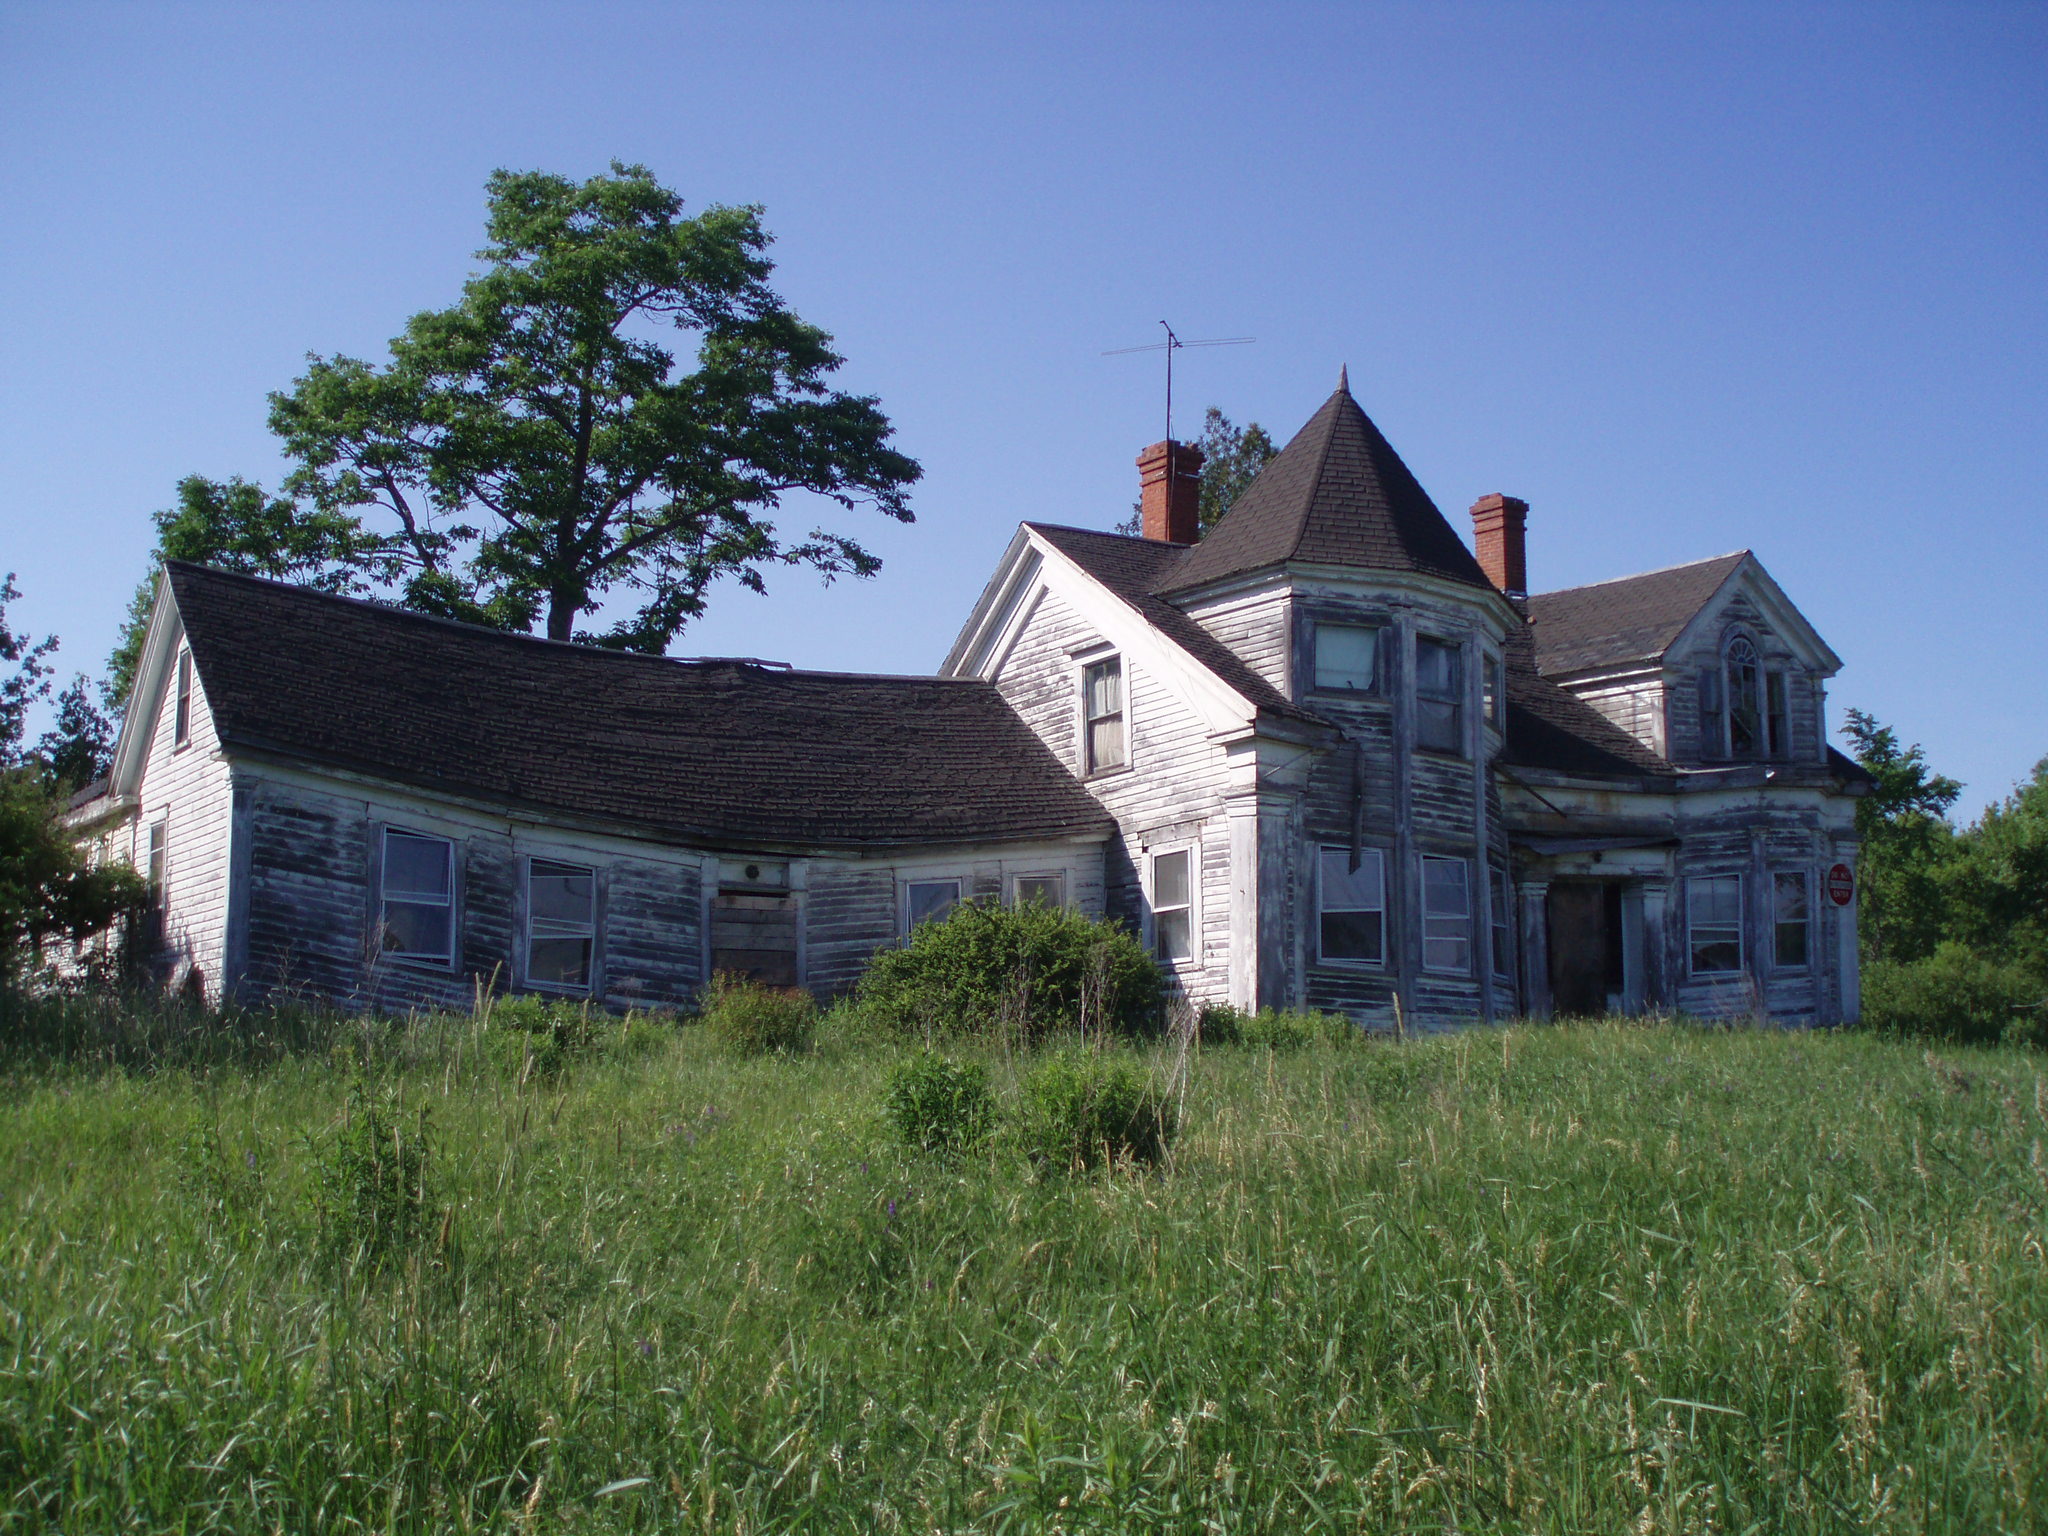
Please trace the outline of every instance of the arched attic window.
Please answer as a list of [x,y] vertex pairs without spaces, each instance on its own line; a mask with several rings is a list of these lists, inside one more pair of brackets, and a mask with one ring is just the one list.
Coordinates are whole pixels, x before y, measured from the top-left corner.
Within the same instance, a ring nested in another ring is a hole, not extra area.
[[1756,759],[1784,757],[1790,751],[1788,675],[1782,670],[1767,669],[1752,638],[1737,631],[1724,640],[1719,664],[1702,669],[1699,679],[1702,755],[1709,757]]

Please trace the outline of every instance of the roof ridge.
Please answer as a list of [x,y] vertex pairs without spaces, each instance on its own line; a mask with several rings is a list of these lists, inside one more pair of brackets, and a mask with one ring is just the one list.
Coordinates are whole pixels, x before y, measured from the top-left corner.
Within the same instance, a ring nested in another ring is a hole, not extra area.
[[1753,556],[1753,549],[1743,548],[1737,550],[1648,570],[1531,594],[1530,600],[1589,590],[1595,587],[1612,585],[1709,565],[1721,561]]

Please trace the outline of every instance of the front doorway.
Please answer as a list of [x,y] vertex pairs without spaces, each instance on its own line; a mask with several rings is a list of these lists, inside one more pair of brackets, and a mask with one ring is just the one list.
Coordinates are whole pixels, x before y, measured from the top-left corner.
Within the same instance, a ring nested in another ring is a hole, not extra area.
[[1548,944],[1552,1009],[1555,1016],[1592,1016],[1620,1010],[1625,1006],[1626,982],[1622,885],[1621,881],[1563,880],[1551,883],[1548,893]]

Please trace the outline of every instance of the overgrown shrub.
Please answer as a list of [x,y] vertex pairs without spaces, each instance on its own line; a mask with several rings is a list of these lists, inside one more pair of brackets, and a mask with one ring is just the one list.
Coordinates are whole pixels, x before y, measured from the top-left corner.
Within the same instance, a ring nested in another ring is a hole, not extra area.
[[1281,1010],[1269,1008],[1250,1013],[1227,1004],[1204,1005],[1198,1019],[1199,1038],[1203,1044],[1236,1045],[1280,1051],[1300,1049],[1319,1042],[1345,1043],[1358,1037],[1358,1028],[1345,1016],[1310,1010]]
[[714,1040],[735,1053],[746,1055],[799,1052],[810,1048],[816,1029],[819,1015],[811,995],[799,989],[773,987],[721,972],[704,994],[700,1021]]
[[1125,1055],[1069,1048],[1045,1055],[1024,1079],[1019,1088],[1018,1137],[1023,1151],[1035,1163],[1047,1170],[1087,1170],[1105,1163],[1126,1161],[1156,1164],[1162,1160],[1178,1128],[1175,1107],[1140,1065]]
[[2048,984],[2025,967],[1997,962],[1957,942],[1947,941],[1922,960],[1906,961],[1879,960],[1868,965],[1863,976],[1863,1021],[1869,1028],[1963,1042],[1994,1042],[2008,1038],[2040,1043],[2048,1030],[2043,1003],[2048,1001]]
[[889,1073],[884,1097],[889,1116],[903,1142],[920,1150],[939,1152],[972,1152],[986,1144],[996,1124],[996,1104],[985,1067],[979,1063],[955,1061],[923,1049],[899,1062]]
[[341,1128],[320,1158],[316,1194],[320,1247],[332,1260],[356,1256],[374,1262],[397,1256],[417,1241],[428,1227],[430,1132],[425,1109],[416,1112],[408,1129],[404,1113],[390,1093],[373,1097],[360,1081],[350,1091]]
[[1016,1041],[1077,1029],[1131,1035],[1157,1029],[1163,982],[1159,966],[1130,933],[1112,921],[1091,919],[1074,910],[1034,903],[1008,907],[988,900],[961,903],[943,921],[921,924],[902,948],[876,954],[857,989],[861,1004],[896,1030],[927,1036],[995,1033]]
[[491,1004],[488,1016],[492,1044],[518,1074],[520,1080],[553,1078],[575,1060],[593,1054],[601,1039],[603,1020],[593,1018],[589,1004],[529,995],[500,998]]

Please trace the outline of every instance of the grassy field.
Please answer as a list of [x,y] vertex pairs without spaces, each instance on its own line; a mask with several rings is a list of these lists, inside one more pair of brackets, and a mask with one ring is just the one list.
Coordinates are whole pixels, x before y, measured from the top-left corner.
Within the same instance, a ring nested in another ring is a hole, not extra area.
[[[265,1064],[150,1070],[13,1065],[0,1080],[0,1481],[2,1530],[231,1530],[2018,1532],[2048,1527],[2047,1062],[2015,1051],[1939,1051],[1869,1037],[1612,1026],[1501,1029],[1421,1041],[1205,1051],[1186,1066],[1181,1141],[1162,1171],[1043,1177],[1003,1150],[952,1162],[896,1148],[879,1110],[886,1050],[735,1060],[692,1031],[642,1026],[550,1079],[472,1020],[357,1027]],[[428,1192],[414,1225],[379,1226],[365,1168],[410,1166]]]

